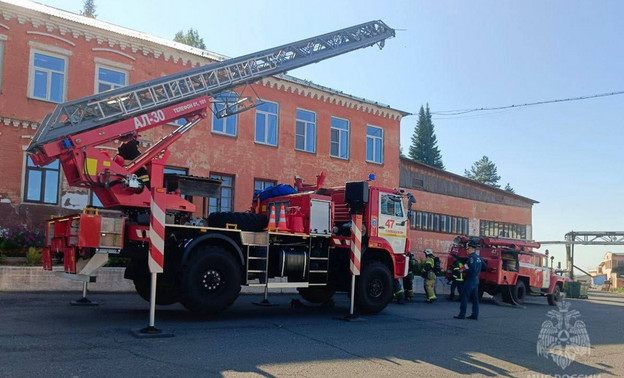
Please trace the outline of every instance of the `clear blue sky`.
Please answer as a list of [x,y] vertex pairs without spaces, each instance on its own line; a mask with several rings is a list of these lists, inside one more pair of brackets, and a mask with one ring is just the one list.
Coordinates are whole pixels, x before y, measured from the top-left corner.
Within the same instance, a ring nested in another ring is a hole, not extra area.
[[[355,1],[260,1],[188,1],[95,0],[98,19],[165,38],[172,38],[177,31],[191,27],[199,31],[210,51],[233,57],[378,18],[397,30],[397,38],[387,41],[385,49],[369,48],[290,72],[294,76],[414,113],[427,102],[433,112],[447,110],[507,105],[624,90],[624,2],[616,1],[396,1],[363,0]],[[446,170],[460,175],[485,154],[497,165],[502,186],[509,182],[518,194],[537,200],[533,214],[533,235],[535,240],[561,240],[568,231],[624,230],[622,189],[624,185],[624,95],[605,98],[454,117],[434,117],[435,129]],[[577,247],[576,262],[581,268],[595,267],[607,251],[624,252],[624,247]],[[417,117],[406,117],[402,122],[401,144],[407,152]],[[41,3],[76,12],[82,8],[83,0],[40,0]],[[565,254],[563,246],[547,246],[559,261]]]

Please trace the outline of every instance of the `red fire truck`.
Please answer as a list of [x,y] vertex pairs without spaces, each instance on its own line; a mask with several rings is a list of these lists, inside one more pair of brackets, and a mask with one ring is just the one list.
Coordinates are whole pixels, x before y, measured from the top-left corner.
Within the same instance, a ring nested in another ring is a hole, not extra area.
[[[485,292],[493,296],[500,293],[504,302],[515,304],[522,304],[527,295],[537,295],[546,296],[550,305],[556,305],[569,278],[556,274],[552,266],[552,259],[549,267],[548,255],[533,251],[541,246],[535,242],[520,240],[458,236],[450,248],[448,264],[449,268],[458,259],[467,259],[466,244],[470,239],[476,241],[479,245],[477,252],[484,263],[480,276],[479,297]],[[450,278],[450,271],[447,271],[447,278]]]
[[[189,310],[204,314],[222,311],[236,299],[243,285],[270,288],[296,287],[305,299],[314,302],[328,301],[336,291],[349,291],[350,265],[350,213],[357,212],[363,215],[361,271],[355,285],[355,305],[362,314],[380,312],[392,299],[392,279],[404,277],[406,265],[408,219],[403,201],[407,196],[395,190],[369,186],[367,181],[348,183],[345,187],[321,189],[323,174],[314,186],[304,185],[299,178],[294,193],[261,196],[254,200],[253,213],[213,213],[206,219],[193,218],[196,207],[187,197],[212,197],[221,181],[185,175],[164,175],[164,166],[169,155],[167,147],[209,114],[211,96],[295,68],[357,49],[377,44],[382,48],[386,38],[394,37],[394,30],[378,20],[279,47],[216,63],[61,104],[44,119],[28,149],[34,162],[42,166],[59,158],[69,185],[91,188],[107,210],[85,209],[82,214],[53,219],[47,223],[44,268],[51,271],[53,258],[63,257],[65,277],[85,281],[83,294],[86,298],[86,285],[111,256],[124,256],[132,259],[124,277],[133,280],[137,291],[144,299],[161,304],[181,303]],[[144,151],[138,151],[137,133],[181,119],[187,122]],[[216,116],[228,116],[243,110],[239,100],[229,103],[225,100]],[[99,147],[115,140],[121,141],[118,156],[111,156]],[[283,218],[278,227],[272,227],[267,218],[272,209]],[[150,297],[153,283],[157,287],[155,298]]]

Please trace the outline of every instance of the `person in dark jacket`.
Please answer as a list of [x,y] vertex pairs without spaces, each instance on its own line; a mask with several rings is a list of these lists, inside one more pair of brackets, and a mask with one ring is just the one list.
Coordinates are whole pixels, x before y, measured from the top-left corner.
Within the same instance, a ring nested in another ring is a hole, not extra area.
[[466,318],[476,320],[477,320],[479,315],[479,297],[478,293],[479,287],[479,275],[481,271],[482,262],[479,256],[475,253],[478,246],[477,242],[473,240],[468,241],[466,246],[468,254],[468,260],[464,267],[464,285],[461,300],[460,311],[459,315],[453,317],[457,319],[465,319],[465,317],[468,301],[472,299],[472,314]]

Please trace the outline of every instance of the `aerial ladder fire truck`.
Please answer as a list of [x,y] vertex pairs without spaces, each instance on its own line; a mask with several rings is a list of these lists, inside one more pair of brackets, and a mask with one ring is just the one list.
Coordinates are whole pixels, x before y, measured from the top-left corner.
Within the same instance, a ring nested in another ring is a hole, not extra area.
[[[296,193],[256,198],[253,203],[253,213],[214,213],[206,219],[192,218],[197,207],[183,195],[210,197],[221,183],[217,180],[181,175],[174,178],[175,187],[164,186],[164,166],[169,155],[167,148],[208,115],[215,95],[270,76],[361,48],[376,45],[382,48],[386,39],[394,37],[395,31],[380,21],[373,21],[312,38],[63,103],[44,119],[27,150],[35,164],[44,165],[59,159],[69,185],[89,188],[97,195],[106,211],[87,208],[80,214],[56,218],[47,222],[43,269],[52,270],[53,258],[61,257],[65,263],[63,275],[84,281],[83,300],[86,296],[87,284],[112,255],[131,258],[124,277],[133,280],[138,293],[145,299],[160,304],[180,303],[190,310],[202,314],[216,313],[225,309],[235,300],[243,286],[262,286],[266,289],[278,287],[297,288],[305,299],[318,303],[328,301],[336,291],[349,291],[352,213],[362,216],[361,238],[362,254],[355,267],[362,271],[355,285],[355,307],[362,313],[379,313],[392,299],[392,279],[404,277],[406,267],[408,217],[404,194],[398,190],[369,186],[367,181],[352,183],[340,188],[321,188],[324,175],[319,176],[316,185],[307,185],[298,180]],[[180,119],[186,122],[142,152],[137,148],[136,134]],[[113,141],[122,141],[118,156],[112,157],[99,147]],[[237,103],[226,103],[217,116],[227,116],[237,109]],[[275,225],[266,219],[279,213],[281,220]]]

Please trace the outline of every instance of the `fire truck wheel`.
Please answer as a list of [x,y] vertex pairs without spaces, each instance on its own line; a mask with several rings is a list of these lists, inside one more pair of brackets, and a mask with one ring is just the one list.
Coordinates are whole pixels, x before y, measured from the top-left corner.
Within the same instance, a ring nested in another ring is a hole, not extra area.
[[[141,298],[149,302],[150,301],[151,283],[151,275],[148,268],[148,262],[144,259],[133,259],[130,267],[128,268],[134,273],[132,277],[136,292],[138,293]],[[170,305],[179,302],[179,296],[176,288],[171,285],[164,282],[162,275],[158,277],[156,285],[156,304],[161,305]]]
[[182,269],[180,280],[180,301],[184,307],[193,312],[201,314],[215,314],[229,307],[237,297],[241,288],[241,271],[239,265],[233,256],[220,246],[200,246],[194,256]]
[[556,284],[553,291],[553,294],[548,294],[547,296],[548,304],[552,306],[556,306],[560,299],[561,295],[561,286],[558,284]]
[[[170,305],[179,302],[179,296],[175,288],[167,285],[163,285],[160,281],[162,280],[157,279],[156,288],[156,304],[161,305]],[[149,274],[136,277],[133,280],[136,291],[140,297],[149,302],[150,301],[151,283],[151,275]]]
[[355,300],[358,311],[362,313],[374,314],[383,310],[392,299],[392,292],[393,276],[388,267],[384,264],[378,261],[373,261],[364,265],[360,275],[356,280],[356,285]]
[[526,286],[523,280],[519,279],[518,279],[515,286],[511,288],[512,290],[512,297],[514,301],[517,304],[523,304],[526,296]]
[[513,289],[513,287],[508,285],[506,285],[501,287],[501,294],[503,302],[506,303],[512,304],[512,297],[511,292]]
[[329,288],[325,287],[314,287],[310,288],[298,288],[299,293],[303,298],[309,302],[314,303],[325,303],[330,301],[334,295],[335,291]]

